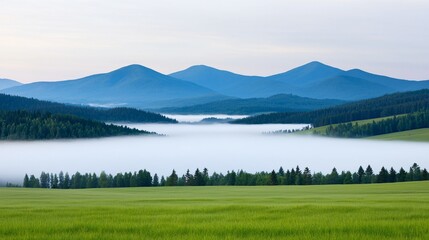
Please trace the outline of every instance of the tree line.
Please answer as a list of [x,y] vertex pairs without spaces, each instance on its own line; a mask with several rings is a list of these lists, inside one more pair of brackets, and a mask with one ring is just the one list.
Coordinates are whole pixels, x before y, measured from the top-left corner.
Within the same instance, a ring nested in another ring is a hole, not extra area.
[[391,94],[380,97],[349,103],[333,107],[307,112],[283,113],[275,113],[259,115],[233,121],[232,123],[247,124],[281,123],[306,123],[311,124],[315,127],[360,120],[384,117],[411,113],[416,112],[429,110],[429,89],[425,89],[423,90]]
[[5,140],[24,140],[47,139],[78,138],[88,138],[127,135],[149,134],[149,132],[143,131],[122,126],[118,126],[84,119],[69,115],[59,115],[48,113],[35,112],[17,111],[0,111],[0,139]]
[[393,167],[389,169],[383,167],[377,174],[369,164],[365,169],[361,165],[356,172],[344,171],[339,172],[335,167],[329,174],[317,173],[312,173],[308,167],[301,170],[299,166],[285,171],[281,166],[278,171],[249,173],[242,170],[236,171],[229,171],[225,174],[213,172],[210,176],[207,167],[201,171],[197,168],[193,174],[188,170],[186,173],[179,177],[174,169],[170,175],[166,177],[156,174],[152,175],[148,170],[141,170],[133,173],[129,172],[119,173],[115,175],[107,174],[103,171],[98,175],[94,173],[88,173],[82,174],[78,172],[71,175],[61,172],[57,174],[42,172],[39,178],[32,175],[25,174],[23,183],[23,187],[28,188],[80,189],[85,188],[106,188],[129,187],[147,187],[170,186],[213,186],[228,185],[243,186],[266,185],[313,185],[336,184],[355,184],[386,183],[429,180],[429,175],[427,169],[421,169],[419,165],[415,163],[407,171],[402,168],[397,172]]
[[[399,117],[395,116],[391,118],[384,119],[380,121],[373,121],[372,123],[362,124],[361,125],[356,122],[355,124],[349,123],[343,123],[335,125],[331,125],[327,127],[325,131],[325,135],[330,136],[339,137],[356,138],[372,136],[378,135],[398,132],[429,127],[429,110],[424,112],[418,112]],[[315,134],[321,134],[316,132],[315,132]]]
[[154,122],[173,123],[177,123],[177,121],[166,117],[160,114],[145,111],[132,108],[123,107],[113,108],[97,108],[93,107],[72,105],[40,100],[29,98],[0,94],[0,110],[7,111],[20,111],[39,112],[57,114],[72,115],[83,118],[92,120],[108,122]]

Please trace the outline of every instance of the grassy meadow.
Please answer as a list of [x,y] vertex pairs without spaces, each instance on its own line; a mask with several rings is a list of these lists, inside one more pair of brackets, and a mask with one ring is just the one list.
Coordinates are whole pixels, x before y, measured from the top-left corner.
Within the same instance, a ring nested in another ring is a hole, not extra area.
[[424,129],[419,129],[400,132],[387,134],[379,135],[371,137],[367,138],[369,139],[384,140],[395,140],[412,141],[429,142],[429,128],[422,128]]
[[429,181],[386,184],[302,186],[220,187],[176,187],[66,190],[9,188],[0,188],[0,239],[187,239],[371,239],[429,239]]

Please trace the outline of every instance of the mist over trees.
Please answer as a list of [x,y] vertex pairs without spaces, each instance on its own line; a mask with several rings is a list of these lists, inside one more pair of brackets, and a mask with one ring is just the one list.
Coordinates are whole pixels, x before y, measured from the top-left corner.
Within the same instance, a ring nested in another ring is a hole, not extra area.
[[422,169],[418,164],[414,163],[407,171],[401,167],[397,172],[393,167],[389,169],[382,167],[378,173],[375,173],[370,165],[365,168],[361,166],[356,172],[344,171],[339,172],[334,166],[330,173],[324,174],[320,172],[313,172],[306,166],[303,171],[299,166],[285,171],[281,166],[278,171],[249,173],[242,170],[234,171],[229,171],[225,174],[215,172],[210,175],[207,167],[202,170],[197,168],[193,173],[189,169],[180,178],[174,169],[170,175],[164,177],[157,174],[153,175],[145,169],[134,172],[117,173],[116,175],[108,174],[103,171],[98,175],[95,173],[89,173],[81,174],[79,171],[71,175],[67,172],[53,173],[42,172],[38,178],[36,176],[25,174],[22,187],[29,188],[75,189],[92,188],[144,187],[175,186],[219,186],[223,185],[238,186],[273,185],[313,185],[336,184],[357,184],[386,183],[429,180],[429,175],[427,169]]

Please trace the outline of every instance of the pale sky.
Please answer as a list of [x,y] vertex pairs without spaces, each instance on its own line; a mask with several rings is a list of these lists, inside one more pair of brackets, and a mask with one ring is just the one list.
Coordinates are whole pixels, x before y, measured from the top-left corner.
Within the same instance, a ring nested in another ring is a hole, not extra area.
[[192,65],[203,64],[247,75],[269,75],[282,72],[314,60],[344,69],[359,68],[370,72],[406,79],[429,79],[429,1],[405,0],[378,1],[374,0],[316,0],[312,1],[258,0],[157,0],[150,1],[121,0],[0,0],[0,78],[9,78],[24,82],[71,79],[102,72],[107,72],[126,65],[137,63],[166,74],[186,68]]

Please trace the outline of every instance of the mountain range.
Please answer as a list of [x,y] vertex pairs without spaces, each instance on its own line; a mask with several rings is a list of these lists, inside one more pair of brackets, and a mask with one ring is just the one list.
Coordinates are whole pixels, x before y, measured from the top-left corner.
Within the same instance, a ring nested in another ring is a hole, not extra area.
[[393,78],[369,73],[358,69],[344,70],[323,64],[315,61],[282,73],[264,77],[260,76],[247,76],[202,65],[193,66],[184,70],[167,75],[155,71],[146,67],[135,64],[118,69],[111,72],[93,75],[73,80],[50,82],[38,82],[2,88],[0,83],[0,92],[9,94],[67,103],[87,104],[117,106],[128,106],[146,109],[152,109],[170,107],[182,107],[217,102],[232,103],[227,100],[254,98],[268,98],[274,95],[285,94],[291,94],[302,97],[320,99],[334,99],[352,101],[380,96],[391,93],[408,91],[429,88],[429,81],[415,81]]
[[17,86],[22,85],[20,82],[8,79],[0,79],[0,90],[13,87]]

